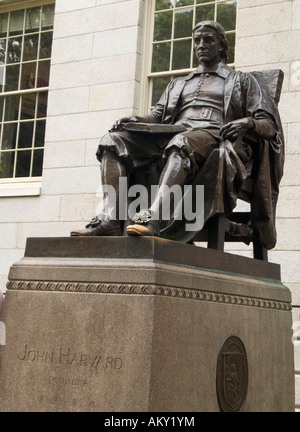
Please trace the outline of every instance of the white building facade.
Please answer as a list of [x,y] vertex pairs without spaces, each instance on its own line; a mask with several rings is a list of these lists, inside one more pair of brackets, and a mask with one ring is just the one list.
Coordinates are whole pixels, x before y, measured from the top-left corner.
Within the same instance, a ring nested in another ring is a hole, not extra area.
[[[300,143],[300,0],[172,0],[71,0],[7,1],[0,1],[0,116],[1,122],[0,199],[0,289],[5,292],[8,272],[11,265],[23,257],[27,237],[53,237],[68,236],[72,229],[80,228],[96,214],[99,199],[100,171],[95,155],[99,140],[117,119],[123,116],[148,112],[155,99],[170,77],[186,73],[194,67],[190,35],[193,24],[201,19],[217,19],[223,24],[233,47],[230,60],[237,69],[245,71],[273,69],[282,69],[285,76],[279,108],[286,138],[286,157],[284,178],[281,183],[277,215],[278,244],[269,254],[269,261],[281,264],[283,282],[292,291],[295,328],[300,320],[300,203]],[[296,347],[296,407],[300,408],[300,354]],[[230,245],[229,252],[252,256],[248,247]]]

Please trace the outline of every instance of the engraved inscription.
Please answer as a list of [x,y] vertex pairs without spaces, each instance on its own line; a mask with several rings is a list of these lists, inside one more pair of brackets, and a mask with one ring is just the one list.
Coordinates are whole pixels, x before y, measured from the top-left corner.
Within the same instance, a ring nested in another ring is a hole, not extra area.
[[20,361],[35,363],[44,363],[62,365],[70,367],[75,366],[80,367],[97,369],[98,368],[106,370],[120,370],[123,366],[123,361],[120,357],[112,356],[104,356],[100,354],[88,354],[74,351],[70,348],[60,348],[59,351],[50,351],[34,349],[26,344],[22,351],[17,356]]
[[55,376],[51,375],[50,377],[49,375],[49,383],[57,385],[58,384],[74,386],[78,387],[82,387],[88,384],[87,379],[78,378],[64,377]]
[[31,389],[34,384],[34,392],[36,400],[42,410],[51,408],[51,410],[84,411],[91,412],[97,409],[97,405],[94,400],[89,398],[90,393],[93,397],[95,388],[100,388],[112,379],[114,383],[119,381],[125,361],[123,357],[124,353],[124,348],[120,347],[114,351],[112,348],[91,344],[91,348],[75,348],[70,345],[61,345],[57,343],[49,346],[31,342],[23,345],[19,345],[15,354],[15,358],[20,368],[36,370],[36,375],[35,382],[26,383]]
[[18,354],[18,359],[22,361],[27,360],[30,362],[32,362],[53,363],[53,359],[54,353],[52,352],[35,350],[33,349],[28,349],[28,345],[25,345],[25,349],[22,351],[24,352],[19,355]]

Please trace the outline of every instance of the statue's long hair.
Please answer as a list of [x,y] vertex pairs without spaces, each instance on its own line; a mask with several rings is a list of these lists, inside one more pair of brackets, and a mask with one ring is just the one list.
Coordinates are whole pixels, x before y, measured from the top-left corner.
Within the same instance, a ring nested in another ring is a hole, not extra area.
[[214,29],[216,32],[220,41],[221,47],[220,54],[221,60],[225,63],[229,62],[228,61],[228,50],[229,44],[226,35],[225,31],[222,25],[214,21],[202,21],[198,23],[197,23],[192,32],[194,34],[197,29],[206,27]]

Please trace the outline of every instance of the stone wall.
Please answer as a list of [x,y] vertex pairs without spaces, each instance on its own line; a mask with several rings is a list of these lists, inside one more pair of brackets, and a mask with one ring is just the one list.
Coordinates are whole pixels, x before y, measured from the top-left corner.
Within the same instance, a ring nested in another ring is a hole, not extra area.
[[[299,196],[300,190],[300,148],[299,144],[300,128],[300,46],[298,42],[300,38],[300,0],[238,0],[236,67],[245,71],[281,68],[285,76],[279,108],[283,125],[286,142],[286,156],[284,176],[281,183],[277,215],[277,226],[278,240],[275,249],[269,252],[270,261],[281,264],[282,276],[283,283],[291,289],[293,299],[295,327],[300,327],[300,308],[300,268],[299,264],[300,212]],[[296,404],[300,408],[300,346],[295,344],[296,374]]]

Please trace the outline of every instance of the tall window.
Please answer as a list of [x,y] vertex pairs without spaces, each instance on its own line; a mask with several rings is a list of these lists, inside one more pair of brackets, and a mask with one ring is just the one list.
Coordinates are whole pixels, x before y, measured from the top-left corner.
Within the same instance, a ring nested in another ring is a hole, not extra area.
[[45,5],[17,10],[0,14],[0,179],[5,179],[37,177],[42,175],[43,154],[49,80],[50,62],[53,32],[54,10],[54,4],[45,4]]
[[156,0],[155,2],[152,48],[152,56],[151,71],[149,72],[151,100],[150,104],[153,106],[158,100],[169,81],[175,76],[183,75],[188,73],[198,65],[197,60],[194,54],[192,39],[192,30],[196,23],[205,20],[212,20],[217,21],[224,27],[230,46],[229,53],[229,63],[234,63],[236,17],[237,0]]

